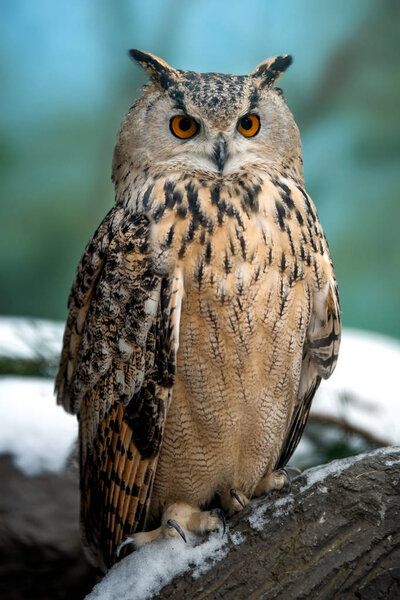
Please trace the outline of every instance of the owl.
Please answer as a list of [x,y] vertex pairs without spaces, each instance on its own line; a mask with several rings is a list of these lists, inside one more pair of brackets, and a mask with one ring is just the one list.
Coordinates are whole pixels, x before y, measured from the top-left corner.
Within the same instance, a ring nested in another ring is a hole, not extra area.
[[336,364],[340,340],[340,313],[337,288],[327,243],[314,206],[304,188],[301,147],[298,129],[276,82],[292,61],[288,55],[271,58],[260,64],[251,74],[242,76],[177,70],[150,53],[131,49],[130,54],[147,71],[150,81],[123,121],[116,142],[112,170],[116,202],[91,238],[79,263],[69,299],[69,311],[56,387],[59,403],[79,418],[81,521],[84,544],[91,561],[105,573],[127,550],[127,542],[137,548],[161,536],[202,534],[219,528],[225,516],[239,511],[254,497],[284,486],[288,479],[283,469],[300,440],[319,381],[330,376]]

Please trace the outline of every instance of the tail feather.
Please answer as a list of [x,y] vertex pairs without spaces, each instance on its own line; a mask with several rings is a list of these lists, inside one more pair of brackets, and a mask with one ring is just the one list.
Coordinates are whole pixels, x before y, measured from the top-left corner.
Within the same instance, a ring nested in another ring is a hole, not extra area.
[[142,529],[149,509],[150,494],[158,457],[142,458],[132,438],[132,430],[124,420],[124,407],[116,402],[99,426],[92,448],[88,451],[81,475],[81,520],[85,545],[92,561],[105,571],[116,561],[116,549],[124,537]]

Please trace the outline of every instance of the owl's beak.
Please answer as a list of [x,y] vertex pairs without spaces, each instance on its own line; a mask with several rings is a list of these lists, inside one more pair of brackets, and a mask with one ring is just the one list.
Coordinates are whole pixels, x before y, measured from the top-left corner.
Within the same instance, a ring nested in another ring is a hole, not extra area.
[[220,172],[222,172],[226,161],[227,155],[227,144],[225,140],[222,135],[219,135],[214,145],[214,152],[213,156],[216,163]]

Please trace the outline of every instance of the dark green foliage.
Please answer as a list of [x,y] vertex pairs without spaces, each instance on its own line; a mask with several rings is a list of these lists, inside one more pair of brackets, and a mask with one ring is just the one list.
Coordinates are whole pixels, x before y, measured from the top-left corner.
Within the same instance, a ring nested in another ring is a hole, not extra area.
[[334,425],[330,423],[314,423],[311,418],[306,427],[304,435],[304,439],[307,443],[307,454],[293,461],[294,465],[303,470],[313,466],[328,463],[333,460],[355,455],[379,448],[380,444],[375,443],[365,438],[365,436],[347,431],[338,425]]
[[30,359],[25,359],[5,357],[0,357],[0,375],[9,375],[35,377],[54,377],[57,369],[57,365],[56,361],[50,362],[45,358],[41,357]]

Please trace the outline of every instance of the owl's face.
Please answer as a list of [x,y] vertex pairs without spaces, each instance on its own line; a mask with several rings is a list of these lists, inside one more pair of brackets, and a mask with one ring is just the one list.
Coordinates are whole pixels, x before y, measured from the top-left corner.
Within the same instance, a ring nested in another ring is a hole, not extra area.
[[161,165],[169,171],[190,172],[194,170],[217,176],[226,176],[248,165],[263,165],[267,163],[277,166],[295,155],[301,171],[300,143],[298,129],[279,89],[273,87],[273,83],[291,61],[290,57],[280,57],[263,62],[251,75],[239,76],[211,73],[204,74],[175,70],[156,57],[136,51],[130,53],[146,68],[153,80],[142,97],[135,103],[123,122],[117,143],[115,161],[129,158],[135,162],[146,157],[147,162],[157,166]]

